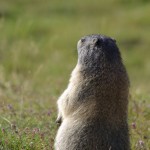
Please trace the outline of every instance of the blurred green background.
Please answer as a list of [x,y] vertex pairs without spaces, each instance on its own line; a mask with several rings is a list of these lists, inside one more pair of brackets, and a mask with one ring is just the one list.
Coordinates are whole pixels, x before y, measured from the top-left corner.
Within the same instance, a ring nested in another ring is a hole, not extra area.
[[[149,108],[150,90],[150,8],[150,4],[149,0],[111,0],[107,1],[93,0],[42,0],[0,0],[0,108],[0,113],[3,118],[0,119],[0,127],[6,129],[11,130],[9,126],[13,122],[22,130],[27,126],[31,128],[35,126],[41,127],[43,129],[45,123],[42,119],[41,124],[39,124],[39,119],[34,119],[30,116],[38,117],[29,111],[40,112],[38,115],[50,109],[55,119],[56,113],[56,101],[62,91],[66,88],[71,72],[75,66],[77,61],[77,57],[76,46],[77,42],[82,36],[93,33],[104,34],[115,38],[122,54],[123,60],[129,74],[131,85],[131,101],[135,101],[137,105],[130,103],[129,116],[130,114],[130,122],[134,121],[138,118],[139,108],[141,107],[142,113],[145,112],[150,116]],[[144,137],[142,133],[147,133],[148,129],[149,117],[148,119],[143,116],[141,122],[145,121],[145,127],[141,127],[141,134],[134,133],[137,135],[133,138],[134,147],[137,140]],[[7,108],[9,104],[17,115],[13,116]],[[50,123],[52,130],[54,130],[51,138],[54,139],[55,131],[55,127]],[[132,112],[132,107],[138,107],[137,113]],[[5,138],[10,140],[13,137],[8,134]],[[9,142],[10,146],[9,148],[13,149],[13,144]],[[27,117],[22,118],[22,114]],[[4,140],[3,143],[6,147]],[[46,145],[48,143],[44,141]]]

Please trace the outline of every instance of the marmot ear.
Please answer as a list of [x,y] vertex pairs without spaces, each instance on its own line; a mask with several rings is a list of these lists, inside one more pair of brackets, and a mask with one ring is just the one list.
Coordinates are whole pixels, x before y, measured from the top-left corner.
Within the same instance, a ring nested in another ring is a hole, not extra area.
[[116,40],[113,38],[111,38],[112,41],[116,43]]
[[92,40],[94,44],[99,40],[97,38],[93,38],[93,40]]
[[102,40],[97,38],[93,38],[93,44],[97,45],[101,45],[102,41]]
[[96,44],[98,41],[98,39],[97,38],[93,38],[92,42],[94,43],[92,44]]

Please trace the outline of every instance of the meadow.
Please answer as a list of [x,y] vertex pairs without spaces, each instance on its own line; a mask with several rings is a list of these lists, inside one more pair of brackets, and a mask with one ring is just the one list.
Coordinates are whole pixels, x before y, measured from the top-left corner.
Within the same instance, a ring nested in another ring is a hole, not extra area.
[[122,57],[130,78],[130,91],[129,112],[128,123],[129,121],[131,144],[132,150],[150,150],[150,48],[150,2],[147,0],[111,0],[107,1],[91,0],[69,0],[42,0],[0,0],[0,150],[53,150],[53,145],[56,132],[58,127],[55,122],[57,112],[56,105],[56,101],[67,85],[72,69],[76,66],[77,58],[76,45],[78,40],[83,36],[88,34],[97,33],[104,34],[115,38],[122,54]]

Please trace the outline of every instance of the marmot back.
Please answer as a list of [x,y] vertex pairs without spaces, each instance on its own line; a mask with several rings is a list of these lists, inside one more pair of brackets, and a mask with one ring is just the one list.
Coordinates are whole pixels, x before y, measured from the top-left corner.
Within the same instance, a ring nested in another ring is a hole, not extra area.
[[70,81],[68,87],[60,97],[58,101],[58,115],[57,122],[61,124],[58,131],[55,141],[55,149],[58,150],[128,150],[130,149],[128,129],[127,118],[128,97],[129,91],[129,79],[122,61],[119,50],[116,44],[115,40],[109,37],[101,35],[90,35],[82,38],[79,41],[77,45],[78,53],[78,61],[76,66],[72,73]]

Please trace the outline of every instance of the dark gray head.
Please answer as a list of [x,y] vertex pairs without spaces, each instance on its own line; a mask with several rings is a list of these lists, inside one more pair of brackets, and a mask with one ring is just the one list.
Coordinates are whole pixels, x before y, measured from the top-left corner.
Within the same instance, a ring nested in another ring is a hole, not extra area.
[[120,53],[115,40],[109,37],[103,35],[93,34],[94,35],[90,35],[82,37],[78,42],[77,46],[78,52],[78,64],[82,65],[88,68],[92,67],[97,68],[102,66],[103,65],[115,64],[121,62],[121,60]]

